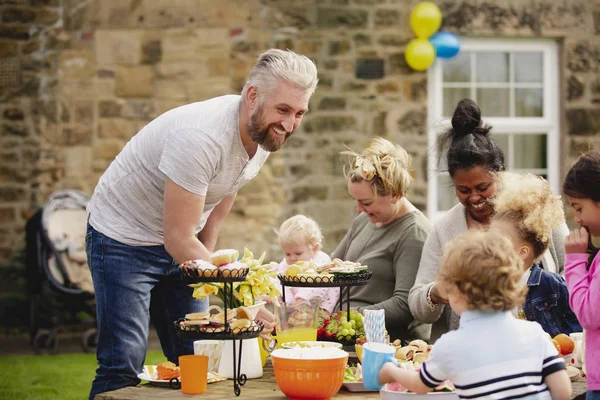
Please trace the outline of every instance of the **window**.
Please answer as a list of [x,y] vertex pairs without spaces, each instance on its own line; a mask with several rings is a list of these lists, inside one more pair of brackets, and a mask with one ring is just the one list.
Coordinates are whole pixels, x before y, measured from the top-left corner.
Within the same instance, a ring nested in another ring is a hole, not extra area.
[[473,99],[481,108],[484,122],[492,125],[492,137],[504,151],[507,170],[534,173],[545,177],[554,191],[558,194],[560,185],[559,162],[558,59],[556,42],[546,40],[530,40],[510,39],[504,40],[466,39],[462,38],[460,54],[450,60],[439,59],[429,68],[428,93],[428,126],[430,149],[428,168],[428,213],[430,217],[449,209],[458,202],[449,176],[446,171],[445,158],[437,165],[437,144],[439,135],[450,126],[450,119],[459,100],[466,97]]

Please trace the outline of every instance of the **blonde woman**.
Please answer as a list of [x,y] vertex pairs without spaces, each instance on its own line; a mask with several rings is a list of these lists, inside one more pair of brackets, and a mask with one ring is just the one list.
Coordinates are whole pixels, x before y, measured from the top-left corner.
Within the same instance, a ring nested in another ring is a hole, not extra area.
[[499,231],[510,238],[517,253],[523,261],[523,282],[527,283],[528,291],[525,302],[517,308],[517,314],[519,318],[538,322],[546,332],[553,337],[561,333],[568,334],[583,331],[569,304],[569,295],[564,278],[556,273],[543,270],[539,262],[549,246],[553,231],[564,223],[563,205],[559,196],[554,195],[546,180],[530,173],[520,174],[504,172],[499,174],[498,181],[499,188],[496,196],[492,200],[495,211],[489,229]]
[[385,139],[377,137],[371,140],[367,148],[360,153],[342,152],[352,157],[350,168],[346,172],[349,194],[355,200],[357,214],[344,238],[331,257],[360,263],[369,267],[373,274],[367,285],[351,288],[351,306],[361,311],[368,309],[385,309],[386,327],[392,340],[399,339],[406,341],[417,339],[429,340],[430,325],[422,324],[414,320],[408,305],[408,294],[415,280],[423,246],[430,230],[430,222],[405,196],[412,178],[410,172],[411,158],[403,148]]

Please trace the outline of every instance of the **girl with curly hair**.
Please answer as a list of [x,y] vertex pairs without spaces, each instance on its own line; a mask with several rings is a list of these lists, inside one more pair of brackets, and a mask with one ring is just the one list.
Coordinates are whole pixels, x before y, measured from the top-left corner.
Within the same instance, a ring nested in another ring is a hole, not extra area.
[[553,337],[561,333],[568,334],[582,331],[581,325],[569,305],[569,295],[564,277],[556,273],[542,269],[539,263],[549,246],[552,231],[564,223],[563,205],[559,196],[554,195],[546,180],[530,173],[520,174],[506,172],[499,174],[497,195],[492,199],[495,211],[489,229],[498,231],[510,238],[517,253],[523,261],[523,282],[527,284],[528,292],[525,302],[518,307],[517,316],[522,319],[538,322],[546,332]]

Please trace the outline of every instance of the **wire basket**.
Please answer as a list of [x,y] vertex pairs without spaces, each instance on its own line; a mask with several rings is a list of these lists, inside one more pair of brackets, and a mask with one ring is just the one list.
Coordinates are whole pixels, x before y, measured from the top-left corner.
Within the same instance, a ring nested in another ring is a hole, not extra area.
[[292,277],[281,274],[277,276],[283,286],[304,287],[329,287],[352,286],[358,286],[367,284],[372,275],[372,271],[366,270],[353,274],[349,274],[335,273],[334,276],[322,276],[318,275],[310,276],[296,276]]
[[191,339],[199,339],[231,340],[233,339],[238,340],[255,338],[259,336],[265,325],[261,322],[255,322],[252,326],[243,328],[234,328],[232,329],[228,326],[191,326],[183,327],[179,324],[186,319],[182,318],[174,322],[178,336]]
[[246,280],[246,277],[249,271],[249,268],[232,269],[204,269],[185,267],[181,267],[181,277],[185,284],[195,283],[226,282],[241,282]]

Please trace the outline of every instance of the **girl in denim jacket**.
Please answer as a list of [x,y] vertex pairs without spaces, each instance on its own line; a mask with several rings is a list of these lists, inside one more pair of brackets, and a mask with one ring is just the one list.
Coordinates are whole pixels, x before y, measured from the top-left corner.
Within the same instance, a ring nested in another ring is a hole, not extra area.
[[519,174],[504,172],[499,174],[499,189],[493,201],[496,210],[489,228],[502,232],[511,239],[519,256],[523,259],[525,268],[523,279],[529,290],[524,304],[517,309],[517,317],[538,322],[546,332],[553,337],[561,333],[568,334],[583,331],[576,316],[569,306],[569,295],[564,277],[540,268],[539,261],[548,248],[552,230],[564,222],[563,206],[559,196],[554,195],[546,180],[533,174]]

